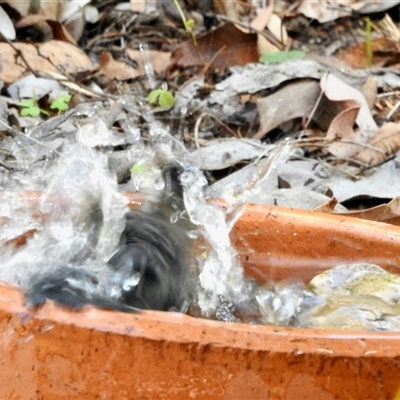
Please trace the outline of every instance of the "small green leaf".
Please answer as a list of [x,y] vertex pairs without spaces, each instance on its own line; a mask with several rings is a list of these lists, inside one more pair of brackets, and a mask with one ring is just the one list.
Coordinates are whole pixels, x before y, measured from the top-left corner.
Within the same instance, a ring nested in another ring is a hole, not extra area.
[[25,99],[17,103],[17,105],[23,108],[20,112],[21,116],[29,116],[36,117],[41,113],[47,115],[49,115],[49,113],[39,107],[37,101],[34,99]]
[[148,101],[151,105],[156,103],[161,107],[170,107],[174,105],[175,101],[174,97],[172,93],[166,90],[161,89],[158,89],[151,91],[148,96]]
[[142,166],[138,164],[134,164],[130,169],[130,172],[139,173],[141,173],[143,169],[143,167]]
[[49,108],[58,110],[59,112],[64,111],[66,111],[69,107],[69,105],[68,104],[72,97],[72,95],[63,95],[65,96],[61,96],[57,97],[51,104]]
[[158,102],[160,107],[171,107],[174,105],[175,101],[174,97],[172,93],[168,91],[163,91],[159,96],[159,100]]
[[37,117],[40,113],[40,108],[36,106],[28,108],[23,108],[20,112],[21,116],[28,116]]
[[148,101],[150,104],[154,104],[158,102],[158,97],[159,99],[160,93],[163,91],[160,89],[155,89],[150,92],[148,96]]
[[22,107],[27,108],[37,107],[37,102],[32,99],[25,99],[17,103],[17,105]]
[[296,50],[290,50],[292,51],[273,52],[269,52],[265,53],[260,57],[259,61],[265,63],[280,63],[286,61],[290,59],[299,59],[304,58],[306,54],[302,51]]

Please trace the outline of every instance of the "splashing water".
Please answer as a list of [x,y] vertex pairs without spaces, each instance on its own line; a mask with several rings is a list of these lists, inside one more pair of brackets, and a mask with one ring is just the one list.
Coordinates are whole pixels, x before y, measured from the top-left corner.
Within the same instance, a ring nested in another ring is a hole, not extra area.
[[294,150],[293,142],[286,142],[275,150],[268,158],[266,162],[260,162],[254,177],[236,204],[231,206],[230,215],[235,217],[227,220],[226,212],[220,207],[207,201],[205,194],[208,184],[204,175],[193,163],[187,150],[162,126],[154,121],[151,128],[151,133],[154,140],[164,143],[168,143],[185,171],[181,176],[181,182],[184,188],[184,202],[187,213],[192,223],[197,226],[201,234],[207,241],[209,248],[206,255],[200,259],[200,265],[198,303],[203,315],[209,317],[215,315],[221,297],[237,303],[243,303],[249,301],[252,291],[251,283],[245,280],[243,269],[237,254],[231,242],[229,234],[232,223],[239,217],[242,208],[249,196],[253,195],[258,184],[266,178],[271,171],[290,157]]
[[[194,164],[188,151],[166,128],[153,120],[150,125],[151,146],[146,146],[141,139],[134,148],[134,159],[143,166],[142,173],[131,177],[136,190],[163,190],[164,183],[160,176],[160,164],[170,161],[177,162],[185,169],[180,178],[184,189],[184,201],[187,214],[197,230],[188,233],[192,238],[201,234],[208,243],[207,251],[198,257],[199,277],[198,304],[202,315],[232,322],[242,321],[267,324],[340,329],[400,330],[400,311],[397,301],[387,301],[398,294],[398,277],[381,270],[382,279],[378,282],[375,275],[367,281],[366,292],[360,292],[360,269],[364,275],[376,266],[347,265],[335,268],[315,278],[312,282],[338,282],[337,273],[345,273],[344,287],[325,296],[318,291],[327,290],[326,285],[319,289],[300,283],[277,284],[271,283],[259,285],[245,278],[238,256],[231,243],[229,236],[230,228],[240,215],[245,203],[258,192],[260,183],[278,166],[286,161],[294,152],[295,142],[283,142],[265,159],[259,162],[255,173],[236,203],[231,205],[228,212],[208,201],[205,194],[208,184],[203,174]],[[104,266],[117,247],[119,237],[125,225],[126,201],[118,191],[116,179],[108,170],[108,154],[99,152],[79,143],[66,144],[62,155],[51,168],[45,165],[26,175],[15,175],[14,179],[2,177],[1,186],[7,189],[0,203],[0,242],[4,243],[29,230],[38,231],[25,246],[16,251],[3,252],[0,268],[0,279],[23,286],[37,270],[45,272],[61,264],[105,275]],[[36,215],[24,200],[10,190],[42,190]],[[378,283],[379,295],[371,291],[370,280]],[[125,285],[136,286],[138,276],[133,276]],[[253,305],[257,309],[254,316],[246,313]],[[173,223],[182,217],[176,213],[170,217]],[[243,306],[239,311],[240,321],[236,316],[237,305]],[[355,287],[357,291],[344,292],[348,287]],[[349,273],[356,283],[350,286]],[[39,220],[37,214],[43,215]]]
[[267,158],[260,160],[257,164],[256,170],[253,176],[247,184],[242,194],[238,197],[236,202],[230,206],[228,213],[228,219],[230,230],[240,216],[243,207],[249,200],[249,199],[257,195],[260,191],[259,186],[272,172],[275,169],[286,162],[292,155],[296,148],[296,141],[288,140],[282,142],[269,154]]
[[185,172],[181,177],[181,182],[185,188],[184,199],[186,210],[192,222],[199,227],[200,231],[211,247],[203,261],[201,271],[199,277],[201,288],[198,299],[198,302],[203,314],[209,316],[214,315],[218,302],[219,295],[238,301],[244,301],[243,296],[247,296],[243,274],[243,270],[229,238],[229,231],[226,224],[224,211],[215,205],[207,203],[204,194],[207,183],[205,177],[199,170],[194,169]]
[[103,268],[105,263],[116,249],[120,235],[124,228],[125,222],[124,217],[127,210],[125,198],[118,193],[116,180],[108,170],[107,163],[107,156],[79,143],[67,145],[62,155],[51,168],[45,167],[31,174],[29,187],[42,191],[37,213],[25,206],[20,196],[20,190],[24,190],[25,186],[15,186],[16,192],[8,194],[10,201],[0,203],[0,216],[14,222],[13,231],[8,234],[15,237],[29,229],[36,229],[36,234],[19,250],[10,249],[3,254],[3,261],[0,267],[0,279],[18,285],[25,286],[33,274],[54,268],[57,264],[68,265],[73,264],[79,267],[92,268]]

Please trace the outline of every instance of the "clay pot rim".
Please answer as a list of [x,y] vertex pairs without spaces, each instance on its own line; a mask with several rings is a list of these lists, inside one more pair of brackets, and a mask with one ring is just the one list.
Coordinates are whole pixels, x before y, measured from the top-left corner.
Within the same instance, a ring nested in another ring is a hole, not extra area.
[[78,311],[71,310],[60,307],[49,301],[40,309],[32,310],[26,308],[23,303],[23,295],[20,289],[11,285],[0,283],[0,308],[17,315],[29,328],[29,322],[33,320],[41,321],[47,331],[51,329],[53,324],[70,325],[85,329],[133,337],[142,337],[149,340],[180,343],[191,343],[201,346],[206,346],[211,344],[215,346],[230,347],[269,352],[323,354],[327,356],[364,357],[390,357],[399,356],[400,348],[393,346],[393,340],[400,340],[400,333],[385,332],[344,331],[285,327],[229,323],[192,317],[183,314],[171,312],[143,311],[137,314],[132,314],[98,309],[88,306]]
[[[138,314],[130,314],[87,307],[80,311],[74,311],[61,308],[49,301],[39,310],[30,310],[25,307],[21,290],[11,285],[0,283],[0,307],[17,315],[27,324],[33,319],[42,321],[47,327],[53,324],[65,324],[114,334],[146,338],[151,340],[167,342],[188,343],[204,346],[211,344],[224,347],[233,347],[254,350],[300,354],[305,353],[324,354],[328,356],[369,357],[379,357],[383,355],[390,357],[400,356],[400,349],[393,345],[393,340],[400,340],[400,332],[387,332],[345,331],[326,329],[302,328],[228,323],[197,318],[173,312],[144,311]],[[18,192],[30,206],[36,206],[41,192]],[[393,230],[396,234],[400,233],[400,227],[378,222],[364,221],[362,225],[378,226]],[[142,203],[140,195],[129,193],[123,195],[127,196],[129,207]],[[320,213],[316,213],[331,221],[348,218],[358,222],[363,221],[352,217],[336,216]],[[261,209],[265,206],[255,205],[246,205],[245,210]],[[311,213],[299,210],[302,219]],[[284,209],[277,207],[269,206],[273,209]]]

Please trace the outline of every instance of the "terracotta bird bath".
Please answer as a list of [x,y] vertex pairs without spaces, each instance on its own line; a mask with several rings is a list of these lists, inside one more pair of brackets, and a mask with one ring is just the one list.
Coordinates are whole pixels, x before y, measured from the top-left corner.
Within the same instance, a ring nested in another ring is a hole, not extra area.
[[[267,400],[400,399],[400,333],[352,332],[233,324],[199,319],[176,313],[144,312],[134,315],[88,308],[78,312],[67,311],[49,302],[41,309],[32,312],[24,307],[21,291],[4,283],[0,288],[0,399],[136,399]],[[295,277],[308,281],[316,274],[340,263],[365,261],[378,264],[391,271],[399,271],[400,227],[348,217],[266,206],[247,205],[232,232],[232,239],[241,256],[247,274],[261,280]]]

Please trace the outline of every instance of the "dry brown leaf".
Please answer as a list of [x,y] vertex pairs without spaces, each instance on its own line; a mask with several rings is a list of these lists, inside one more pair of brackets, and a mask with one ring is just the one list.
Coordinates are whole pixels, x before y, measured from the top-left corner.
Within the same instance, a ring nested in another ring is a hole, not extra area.
[[343,14],[339,12],[339,8],[330,6],[327,1],[320,1],[316,2],[307,0],[304,0],[298,9],[299,12],[303,14],[308,18],[317,20],[320,23],[322,23],[335,20],[336,19],[343,15]]
[[171,57],[171,52],[163,52],[154,50],[150,50],[142,51],[138,50],[126,49],[126,53],[131,60],[136,62],[138,66],[137,71],[140,76],[146,75],[148,72],[146,68],[146,64],[150,65],[156,73],[160,74],[164,72],[166,68],[169,64]]
[[369,109],[372,110],[374,106],[377,99],[378,90],[378,86],[376,80],[371,76],[369,76],[364,84],[360,89],[361,92],[364,96],[367,102]]
[[283,46],[286,46],[288,41],[288,35],[285,27],[282,20],[278,15],[274,14],[273,13],[267,26],[269,30],[277,39]]
[[[55,20],[59,20],[59,18],[61,14],[63,6],[63,0],[53,0],[51,1],[40,1],[40,14],[45,16],[48,19]],[[35,1],[31,1],[31,3],[33,2]]]
[[362,130],[371,131],[375,131],[377,127],[369,109],[368,104],[364,96],[361,92],[342,81],[331,73],[329,73],[322,76],[320,84],[323,92],[328,99],[339,103],[345,109],[348,105],[352,106],[354,105],[353,101],[357,101],[360,105],[360,111],[356,120],[357,124]]
[[41,38],[43,42],[51,40],[54,38],[52,29],[46,20],[46,17],[38,14],[27,14],[29,15],[22,17],[16,24],[17,29],[29,27],[33,27],[41,34]]
[[62,36],[62,34],[67,35],[75,42],[79,40],[82,36],[84,32],[86,25],[86,21],[84,13],[80,12],[75,15],[74,17],[69,20],[59,24],[63,32],[58,31],[54,33],[55,37],[60,40],[64,40],[65,39],[61,36],[57,36],[57,33]]
[[17,21],[15,25],[17,29],[24,28],[30,26],[34,26],[39,23],[45,21],[46,19],[45,17],[39,14],[29,14],[25,16],[24,16],[19,20]]
[[326,202],[317,207],[315,207],[312,211],[316,212],[333,213],[338,202],[336,198],[331,198]]
[[318,98],[320,92],[319,83],[314,80],[301,80],[288,84],[278,91],[267,97],[259,99],[257,103],[260,119],[260,126],[258,132],[252,137],[258,139],[262,137],[273,129],[285,122],[298,118],[307,117],[310,113]]
[[392,0],[334,0],[320,0],[316,1],[304,0],[298,9],[298,11],[304,14],[308,18],[317,20],[321,23],[335,20],[340,17],[349,16],[353,14],[353,11],[366,14],[380,12],[384,11],[395,6],[400,3],[400,1]]
[[[382,67],[391,64],[399,63],[400,59],[400,54],[399,52],[400,48],[399,43],[387,38],[379,38],[371,40],[371,48],[373,56],[372,61],[372,65],[375,67]],[[363,42],[340,52],[338,57],[351,67],[356,68],[366,68],[370,67],[368,60],[366,49],[366,44]]]
[[[353,129],[358,113],[359,115],[360,105],[354,100],[354,104],[341,112],[333,119],[329,127],[326,137],[327,141],[333,141],[328,149],[329,152],[339,158],[349,158],[358,151],[359,151],[360,147],[357,143],[362,143],[359,133],[360,132]],[[346,142],[339,141],[344,138]],[[348,143],[347,141],[355,142],[353,143]]]
[[[320,86],[326,98],[342,107],[343,111],[334,118],[328,130],[326,138],[330,141],[341,139],[361,144],[365,144],[372,136],[377,129],[377,126],[371,114],[367,101],[362,93],[358,90],[348,85],[336,77],[332,74],[325,74],[321,79]],[[355,145],[337,141],[329,146],[329,152],[340,158],[348,158],[359,151],[359,147]],[[355,122],[359,129],[353,129]]]
[[400,225],[400,197],[396,197],[391,201],[387,204],[384,204],[364,210],[358,211],[351,211],[344,213],[338,213],[342,215],[354,217],[381,222],[391,223],[396,225]]
[[102,52],[100,56],[100,66],[98,74],[104,74],[108,80],[115,80],[123,81],[135,78],[139,76],[138,71],[121,61],[114,60],[111,54],[107,52]]
[[249,63],[258,62],[259,56],[257,46],[257,35],[245,33],[238,29],[233,23],[228,23],[203,36],[197,38],[197,46],[190,41],[183,43],[178,49],[173,52],[171,59],[171,66],[175,66],[183,68],[197,66],[208,66],[211,68],[225,69],[232,66],[241,66]]
[[70,32],[64,25],[57,21],[47,20],[46,22],[51,28],[53,32],[53,39],[56,40],[65,41],[77,46],[77,43],[73,36]]
[[[372,139],[368,142],[369,148],[365,148],[357,153],[354,158],[372,167],[383,163],[386,159],[400,150],[400,123],[387,123],[377,130]],[[370,147],[377,148],[375,150]]]
[[[14,43],[15,48],[21,51],[26,61],[29,65],[31,69],[39,74],[46,75],[47,71],[59,72],[58,68],[68,74],[74,74],[78,72],[83,72],[92,71],[96,68],[87,55],[80,49],[68,43],[60,41],[49,41],[38,46],[24,43]],[[2,71],[0,71],[0,79],[7,84],[14,82],[30,72],[22,60],[8,43],[0,43],[0,50],[2,65]]]
[[316,105],[315,109],[310,117],[318,126],[322,131],[327,132],[331,123],[337,115],[341,113],[343,109],[338,103],[330,101],[326,96],[322,95],[319,99],[318,103]]
[[281,49],[273,44],[264,36],[260,34],[257,35],[258,39],[258,48],[259,54],[272,53],[278,52],[282,50]]
[[[48,58],[51,62],[66,73],[69,74],[74,74],[80,72],[85,72],[94,70],[95,66],[87,55],[79,48],[71,44],[66,42],[53,40],[40,45],[38,49],[41,55]],[[42,68],[38,67],[38,71],[42,71]]]
[[257,15],[252,21],[251,20],[250,27],[256,31],[263,31],[268,24],[270,20],[273,13],[274,6],[274,2],[270,0],[267,7],[263,9],[258,9],[257,11]]

